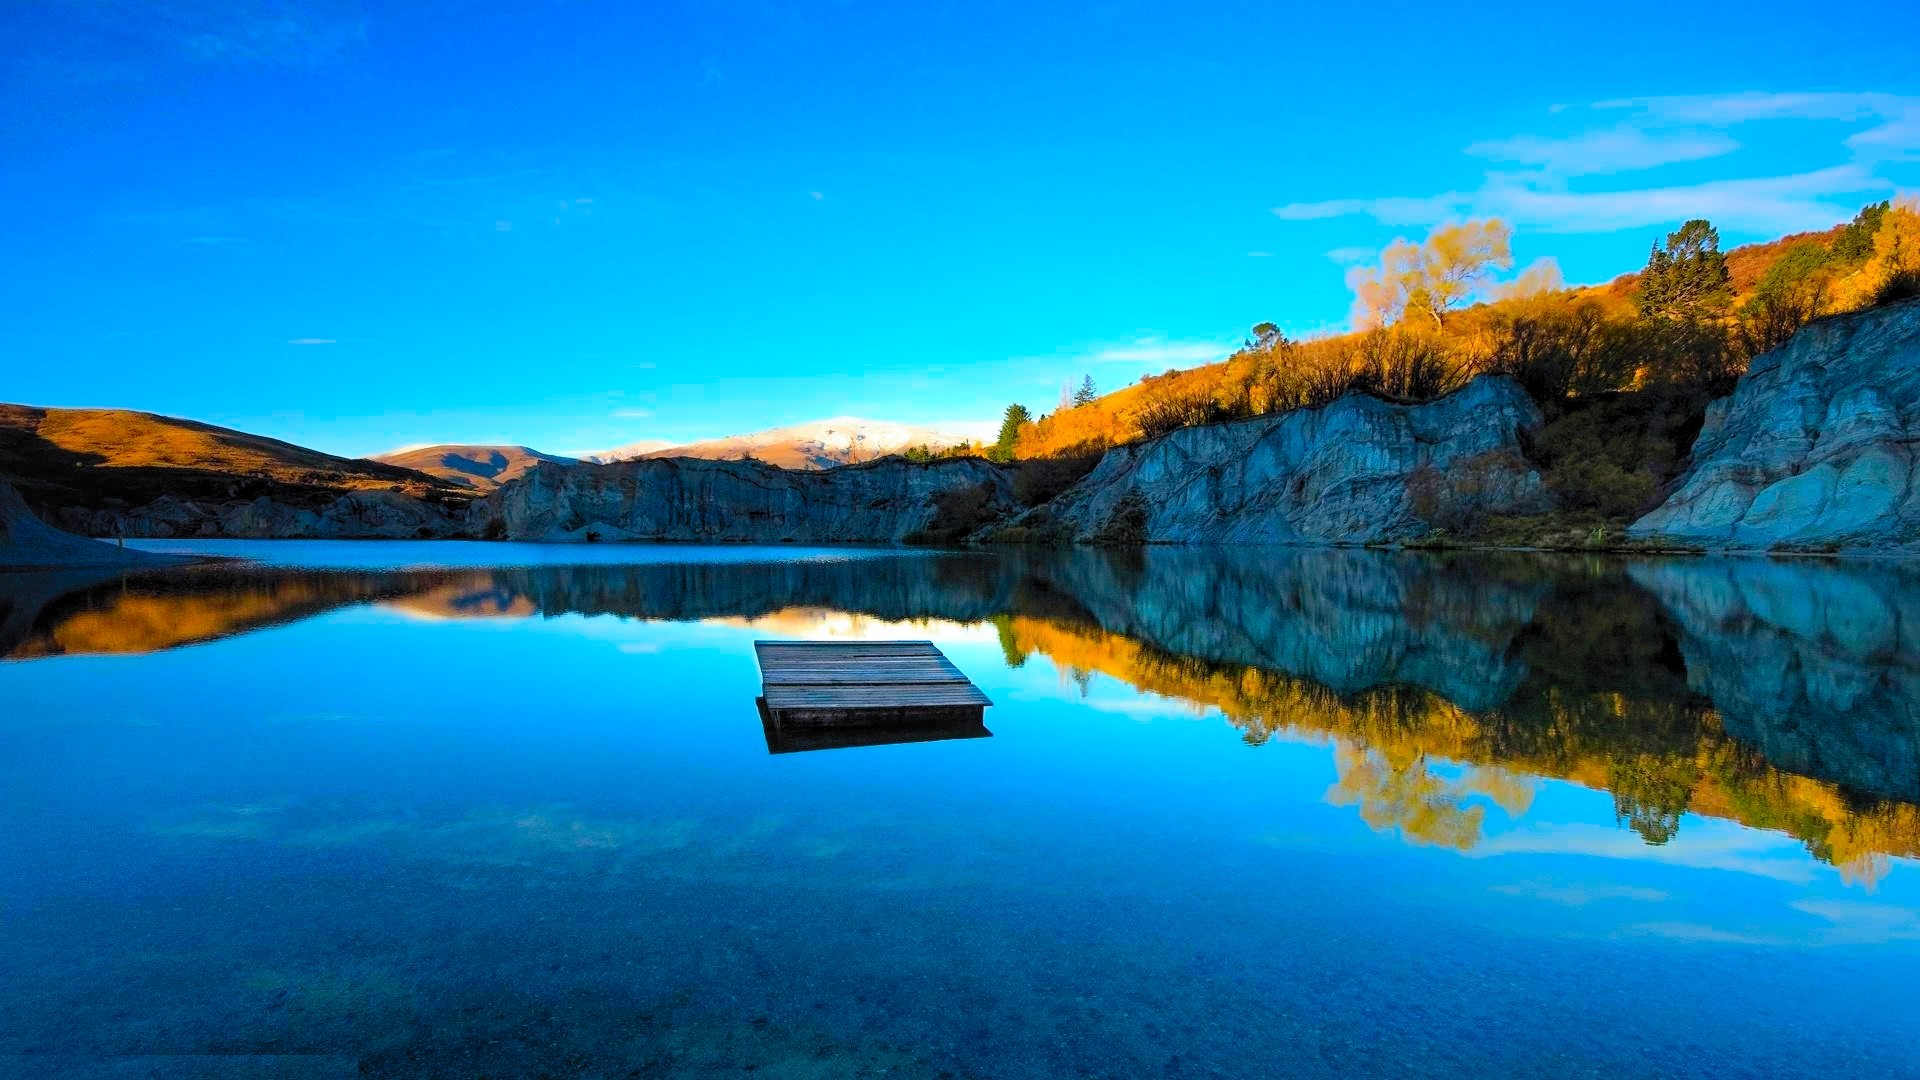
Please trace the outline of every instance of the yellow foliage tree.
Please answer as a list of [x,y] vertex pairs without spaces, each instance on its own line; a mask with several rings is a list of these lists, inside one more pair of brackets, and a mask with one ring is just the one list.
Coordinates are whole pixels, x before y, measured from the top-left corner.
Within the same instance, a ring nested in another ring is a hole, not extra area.
[[1838,304],[1844,310],[1857,310],[1873,305],[1889,287],[1903,280],[1920,284],[1920,196],[1906,195],[1894,201],[1883,215],[1873,238],[1873,251],[1861,268],[1838,285]]
[[1498,217],[1439,225],[1418,245],[1400,237],[1383,250],[1378,267],[1356,267],[1347,278],[1355,294],[1353,320],[1360,329],[1387,325],[1414,314],[1424,315],[1440,327],[1446,313],[1467,300],[1494,271],[1512,267],[1511,228]]

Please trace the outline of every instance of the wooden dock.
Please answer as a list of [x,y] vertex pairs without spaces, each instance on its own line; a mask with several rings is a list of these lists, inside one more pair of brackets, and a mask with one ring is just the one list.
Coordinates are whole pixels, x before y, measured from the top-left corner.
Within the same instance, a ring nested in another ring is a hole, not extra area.
[[929,641],[875,641],[847,642],[756,641],[755,648],[763,679],[762,705],[770,733],[795,728],[889,728],[908,733],[921,728],[979,729],[990,700]]

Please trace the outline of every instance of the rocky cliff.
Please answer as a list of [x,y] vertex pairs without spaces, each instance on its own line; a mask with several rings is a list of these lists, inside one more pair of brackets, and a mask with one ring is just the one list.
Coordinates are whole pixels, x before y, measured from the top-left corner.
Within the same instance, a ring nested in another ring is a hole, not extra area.
[[187,560],[128,549],[64,532],[49,526],[38,519],[9,484],[0,480],[0,570],[16,568],[105,567],[128,567],[178,564]]
[[1758,357],[1730,397],[1713,404],[1693,451],[1693,466],[1673,495],[1629,530],[1636,535],[1731,548],[1906,552],[1920,551],[1920,483],[1916,483],[1915,448],[1920,439],[1920,300],[1810,324],[1783,346]]
[[1006,470],[976,458],[920,463],[891,459],[819,472],[789,471],[754,461],[642,460],[602,465],[545,463],[470,507],[467,527],[474,535],[525,540],[658,540],[679,541],[853,543],[952,538],[1015,510],[1011,480]]
[[96,536],[286,539],[439,538],[464,536],[466,501],[419,498],[397,491],[301,492],[299,498],[262,495],[249,499],[183,498],[167,495],[131,508],[62,508],[52,516],[58,524],[74,531]]
[[1440,400],[1406,406],[1352,393],[1326,406],[1234,423],[1184,429],[1144,442],[1116,448],[1079,484],[995,534],[1002,539],[1037,536],[1085,542],[1348,544],[1415,539],[1439,530],[1456,530],[1486,515],[1530,513],[1548,508],[1549,495],[1521,451],[1521,433],[1539,424],[1541,415],[1516,382],[1487,376]]

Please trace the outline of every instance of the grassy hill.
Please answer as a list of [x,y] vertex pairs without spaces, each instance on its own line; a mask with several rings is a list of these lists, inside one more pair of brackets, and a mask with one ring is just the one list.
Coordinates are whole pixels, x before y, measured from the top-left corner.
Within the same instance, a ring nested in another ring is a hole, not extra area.
[[542,462],[571,462],[575,459],[546,454],[525,446],[491,445],[438,445],[374,456],[373,461],[425,473],[454,486],[480,492],[490,491],[522,475]]
[[188,420],[120,409],[66,409],[0,404],[0,475],[7,476],[34,507],[138,505],[167,494],[180,499],[247,499],[265,495],[294,504],[333,498],[345,491],[387,490],[435,500],[461,492],[443,480],[412,469],[374,461],[338,457],[277,440]]
[[[1683,333],[1642,317],[1637,300],[1643,274],[1636,270],[1602,284],[1503,296],[1448,312],[1443,327],[1412,317],[1383,330],[1359,331],[1298,341],[1253,341],[1216,363],[1154,375],[1083,405],[1060,409],[1022,427],[1012,453],[1020,459],[1083,457],[1172,428],[1242,418],[1325,402],[1352,388],[1409,400],[1431,399],[1481,372],[1504,371],[1521,379],[1551,413],[1565,400],[1667,385],[1712,395],[1725,393],[1750,357],[1772,346],[1809,318],[1871,304],[1873,298],[1847,294],[1845,279],[1871,260],[1877,235],[1914,211],[1869,207],[1852,222],[1725,251],[1727,301],[1722,317]],[[1816,277],[1791,280],[1788,290],[1818,289],[1824,300],[1787,317],[1754,306],[1781,284],[1768,276],[1792,252],[1818,251]],[[1572,384],[1539,387],[1518,369],[1538,366],[1542,349],[1562,353]]]

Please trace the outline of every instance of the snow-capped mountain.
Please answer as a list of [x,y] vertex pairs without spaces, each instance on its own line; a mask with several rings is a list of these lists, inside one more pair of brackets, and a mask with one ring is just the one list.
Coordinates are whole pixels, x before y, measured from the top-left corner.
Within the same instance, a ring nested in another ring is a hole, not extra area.
[[911,425],[852,417],[838,417],[814,422],[686,444],[638,450],[640,443],[590,456],[590,460],[626,460],[636,458],[688,457],[718,460],[735,460],[749,457],[786,468],[821,469],[866,461],[921,446],[936,450],[970,443],[968,436]]

